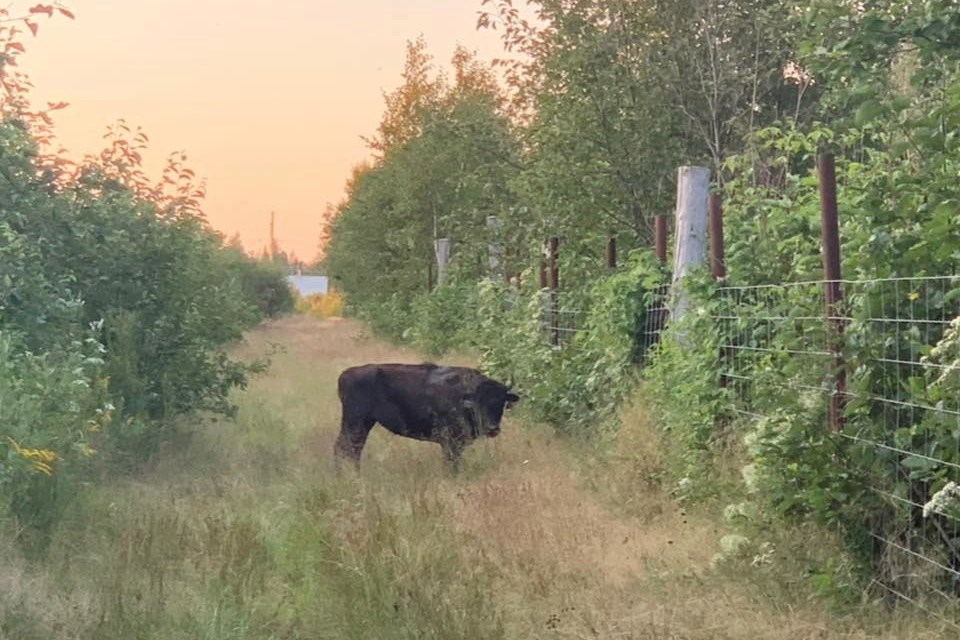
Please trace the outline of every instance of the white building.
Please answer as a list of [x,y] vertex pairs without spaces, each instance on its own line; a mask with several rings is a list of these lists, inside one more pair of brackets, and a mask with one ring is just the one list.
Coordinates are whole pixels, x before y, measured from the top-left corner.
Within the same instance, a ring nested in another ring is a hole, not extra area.
[[301,297],[305,297],[314,294],[326,294],[328,291],[328,280],[327,276],[296,275],[291,275],[287,277],[288,284],[298,292]]

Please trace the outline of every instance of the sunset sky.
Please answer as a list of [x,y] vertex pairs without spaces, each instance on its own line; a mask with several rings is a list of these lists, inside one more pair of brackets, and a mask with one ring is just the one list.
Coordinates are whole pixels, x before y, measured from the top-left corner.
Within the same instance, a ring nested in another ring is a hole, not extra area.
[[33,96],[37,103],[67,101],[71,106],[56,113],[58,139],[76,157],[101,150],[106,126],[120,118],[143,128],[151,140],[146,168],[157,176],[169,151],[186,150],[192,167],[208,181],[206,212],[212,225],[229,236],[238,231],[247,250],[258,251],[267,245],[270,210],[277,212],[276,234],[281,247],[308,261],[317,253],[320,214],[328,202],[339,202],[350,169],[369,155],[360,137],[374,132],[383,109],[382,92],[392,90],[399,83],[406,41],[423,34],[433,55],[445,65],[458,42],[490,60],[501,52],[497,33],[475,29],[479,0],[81,0],[67,3],[77,19],[42,20],[37,38],[29,38],[21,64],[36,86]]

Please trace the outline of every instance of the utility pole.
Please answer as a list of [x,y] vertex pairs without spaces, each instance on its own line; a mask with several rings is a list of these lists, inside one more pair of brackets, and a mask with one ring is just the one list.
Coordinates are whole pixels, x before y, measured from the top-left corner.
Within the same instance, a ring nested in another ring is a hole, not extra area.
[[275,237],[275,214],[272,210],[270,214],[269,239],[269,246],[268,251],[271,262],[275,257],[275,250],[276,246]]

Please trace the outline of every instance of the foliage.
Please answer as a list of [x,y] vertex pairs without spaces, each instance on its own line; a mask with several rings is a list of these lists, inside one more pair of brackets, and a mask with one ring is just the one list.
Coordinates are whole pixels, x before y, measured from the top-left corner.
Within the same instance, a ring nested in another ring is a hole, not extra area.
[[244,252],[240,244],[228,244],[223,254],[226,269],[238,278],[242,298],[254,305],[259,319],[274,318],[294,310],[295,300],[286,279],[287,270],[282,266],[263,260],[252,260]]
[[[508,183],[517,149],[507,121],[497,110],[498,99],[488,69],[461,50],[454,57],[455,80],[452,84],[441,75],[427,82],[423,77],[430,72],[430,62],[419,46],[410,45],[404,83],[389,99],[382,129],[415,132],[398,137],[381,132],[383,139],[391,142],[374,165],[358,169],[349,182],[347,199],[340,205],[329,229],[330,239],[325,250],[324,266],[352,305],[376,317],[375,309],[389,303],[407,309],[414,298],[427,289],[434,253],[434,238],[451,237],[453,261],[452,271],[474,279],[487,272],[481,265],[488,239],[487,216],[504,214],[513,206]],[[508,241],[518,228],[512,223],[500,231],[509,270],[517,268],[508,263],[523,244],[520,239]]]
[[69,497],[77,491],[78,472],[97,451],[93,446],[101,432],[111,424],[115,407],[108,401],[107,380],[101,375],[104,347],[92,337],[68,345],[66,349],[38,355],[24,349],[22,342],[12,333],[0,331],[0,421],[4,426],[0,454],[0,514],[10,510],[27,529],[24,536],[32,543],[44,544]]
[[471,331],[475,316],[472,310],[476,307],[477,291],[465,285],[443,284],[429,293],[423,294],[414,299],[411,308],[411,316],[403,321],[403,338],[433,356],[442,355],[458,347],[471,344]]
[[652,354],[651,362],[644,370],[645,387],[648,391],[652,411],[657,415],[659,425],[670,437],[675,459],[670,472],[671,480],[677,484],[681,498],[714,493],[718,487],[711,452],[716,451],[723,434],[716,429],[716,416],[721,415],[727,400],[718,383],[718,360],[721,337],[711,316],[717,304],[711,300],[715,286],[703,273],[690,276],[686,285],[697,303],[681,323],[672,323]]
[[523,404],[531,414],[561,430],[576,434],[613,433],[615,411],[635,382],[632,365],[644,357],[644,328],[650,319],[646,316],[663,283],[663,271],[649,252],[637,252],[629,257],[623,269],[598,280],[583,296],[567,298],[565,304],[590,310],[583,317],[582,331],[563,346],[551,346],[544,323],[548,307],[547,293],[534,287],[529,273],[521,274],[521,288],[485,278],[474,287],[443,286],[417,299],[405,338],[433,353],[440,354],[453,348],[466,347],[477,351],[483,367],[497,377],[514,382],[524,399]]
[[[5,60],[0,75],[0,415],[0,522],[11,516],[28,547],[42,552],[50,531],[71,499],[90,481],[141,463],[174,435],[177,418],[205,410],[228,415],[233,410],[227,395],[260,366],[231,360],[224,349],[264,314],[277,314],[292,305],[281,274],[246,257],[238,246],[227,247],[202,216],[203,189],[181,153],[172,154],[157,184],[142,171],[141,160],[147,137],[122,122],[109,129],[105,150],[76,164],[52,149],[52,120],[48,113],[63,104],[36,111],[29,104],[28,81],[13,68],[23,48],[17,16],[3,8],[0,38]],[[35,34],[37,15],[73,15],[61,5],[38,5],[28,10],[23,22]]]

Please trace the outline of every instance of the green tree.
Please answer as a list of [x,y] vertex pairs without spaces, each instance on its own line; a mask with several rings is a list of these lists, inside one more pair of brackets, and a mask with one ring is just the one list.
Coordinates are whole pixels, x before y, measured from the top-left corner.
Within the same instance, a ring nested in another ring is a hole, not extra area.
[[[378,147],[383,154],[373,165],[357,169],[348,185],[346,199],[337,208],[329,225],[324,265],[354,307],[397,320],[396,308],[407,309],[414,298],[427,289],[428,273],[434,262],[434,239],[449,236],[453,244],[452,275],[473,281],[487,272],[486,253],[490,237],[485,219],[490,215],[501,217],[511,225],[503,235],[512,239],[507,251],[514,258],[525,248],[524,225],[519,222],[509,181],[518,167],[519,150],[510,123],[499,111],[502,101],[490,70],[461,48],[453,56],[454,81],[441,77],[424,79],[425,60],[421,43],[410,45],[405,85],[390,97],[381,132],[395,130],[399,121],[410,137],[382,135],[377,139],[394,143]],[[415,108],[406,108],[413,103],[411,95],[422,95]],[[432,88],[424,95],[416,92],[424,87]],[[397,104],[407,105],[398,113]]]

